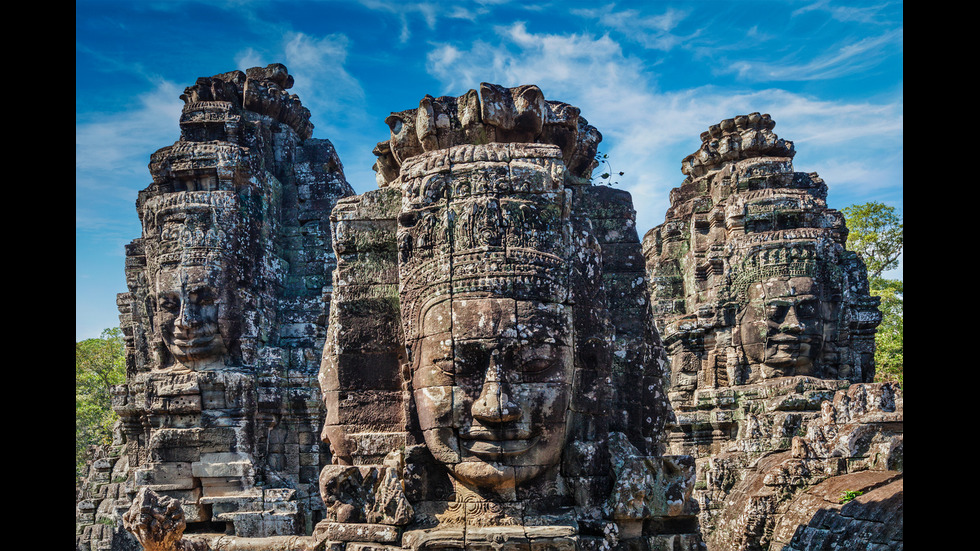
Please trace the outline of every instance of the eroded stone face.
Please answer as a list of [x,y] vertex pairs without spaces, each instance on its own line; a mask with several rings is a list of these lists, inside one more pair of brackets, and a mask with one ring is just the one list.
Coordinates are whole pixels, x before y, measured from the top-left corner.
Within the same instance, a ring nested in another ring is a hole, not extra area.
[[227,285],[222,285],[221,270],[202,266],[172,266],[161,268],[157,275],[155,285],[155,309],[158,328],[161,339],[176,361],[184,364],[201,362],[218,358],[227,352],[227,345],[233,338],[225,313],[231,308],[230,303],[233,299]]
[[[563,305],[495,298],[482,298],[439,303],[424,314],[418,361],[413,370],[414,395],[426,443],[436,459],[445,464],[456,479],[478,487],[512,486],[528,481],[559,462],[566,435],[566,416],[572,391],[571,382],[574,363],[570,339],[571,309]],[[451,331],[444,331],[450,315],[453,322]]]
[[[667,544],[676,534],[647,519],[690,514],[687,501],[693,482],[693,462],[669,461],[659,455],[661,431],[667,412],[663,390],[662,347],[652,325],[644,321],[648,303],[631,200],[627,193],[589,184],[599,134],[570,105],[544,100],[536,86],[506,89],[485,83],[460,98],[425,96],[416,109],[393,113],[386,120],[392,135],[375,149],[380,187],[338,206],[331,215],[338,254],[329,332],[319,379],[328,413],[323,432],[335,462],[321,472],[321,488],[329,513],[317,529],[347,544],[373,542],[413,549],[599,549],[630,539],[643,546]],[[399,479],[389,494],[373,491],[372,473]],[[352,515],[350,511],[408,511],[405,516]],[[381,525],[400,526],[402,535],[389,537]]]
[[[309,383],[317,369],[325,338],[330,272],[334,263],[328,226],[330,209],[340,197],[353,194],[330,141],[310,138],[309,114],[296,96],[285,92],[293,83],[284,65],[273,65],[200,78],[181,95],[180,140],[155,152],[150,159],[151,184],[137,194],[136,206],[142,226],[141,235],[126,246],[126,293],[119,294],[120,324],[126,343],[127,381],[115,389],[113,405],[121,420],[116,440],[124,445],[118,464],[133,476],[120,475],[128,488],[148,487],[176,503],[192,533],[216,530],[241,538],[308,534],[325,505],[315,498],[319,471],[331,460],[317,438],[324,416],[318,389]],[[117,529],[111,541],[85,541],[80,547],[132,547],[130,538]],[[123,490],[101,491],[97,510],[114,510]]]
[[[702,532],[710,535],[721,526],[732,496],[745,495],[732,489],[735,482],[749,480],[749,472],[775,480],[762,462],[788,449],[792,435],[804,433],[822,399],[851,384],[872,381],[875,328],[880,321],[876,297],[869,295],[866,269],[856,253],[846,250],[847,231],[842,213],[827,207],[827,185],[817,174],[793,171],[794,143],[776,137],[770,116],[757,113],[728,119],[704,132],[700,149],[683,160],[684,183],[671,191],[671,204],[663,224],[649,231],[644,238],[644,252],[650,276],[653,316],[664,338],[672,369],[669,396],[675,416],[667,428],[669,453],[695,455],[699,486],[693,493],[701,504],[699,519]],[[718,549],[748,545],[720,535]],[[751,521],[752,531],[773,518],[759,515],[763,522]],[[737,508],[731,515],[743,514],[749,508]],[[760,537],[766,530],[759,528],[752,538]],[[766,501],[775,490],[767,486]]]
[[750,363],[761,371],[762,379],[785,376],[817,374],[817,363],[823,343],[823,323],[820,310],[821,299],[819,288],[811,277],[792,277],[775,279],[753,285],[748,288],[749,303],[738,314],[738,331],[741,341],[741,349]]

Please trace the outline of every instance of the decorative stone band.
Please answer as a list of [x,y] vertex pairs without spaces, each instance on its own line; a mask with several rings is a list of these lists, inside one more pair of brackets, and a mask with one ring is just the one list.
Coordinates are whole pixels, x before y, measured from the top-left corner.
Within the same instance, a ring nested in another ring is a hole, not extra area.
[[811,277],[823,282],[830,288],[839,289],[843,282],[843,273],[837,265],[820,252],[819,242],[815,241],[801,242],[770,242],[750,250],[734,268],[728,295],[730,299],[741,305],[748,302],[747,290],[752,284],[778,277]]
[[561,191],[564,186],[565,167],[563,162],[561,149],[554,145],[540,144],[511,144],[492,143],[479,145],[467,144],[421,154],[410,159],[402,166],[400,181],[403,197],[403,208],[420,208],[434,204],[448,198],[470,197],[483,194],[540,193]]
[[145,202],[142,209],[144,236],[148,259],[159,265],[203,265],[235,256],[235,235],[237,227],[237,203],[233,192],[217,191],[179,192],[152,197]]
[[217,143],[185,142],[181,141],[171,147],[162,149],[154,153],[151,157],[150,170],[155,182],[162,183],[180,177],[182,173],[191,173],[202,170],[215,170],[214,174],[220,179],[232,179],[236,171],[241,170],[245,161],[245,151],[238,145],[231,143]]
[[197,101],[199,102],[186,103],[182,108],[181,122],[219,120],[223,121],[227,117],[239,118],[235,112],[235,105],[227,101]]
[[684,158],[681,172],[693,178],[701,176],[722,163],[736,161],[752,157],[769,156],[792,158],[795,154],[793,142],[781,139],[771,131],[775,124],[768,114],[760,114],[756,112],[749,115],[743,115],[728,119],[710,127],[708,131],[701,134],[702,145],[698,151]]
[[[226,101],[202,101],[184,104],[179,123],[182,129],[192,128],[201,124],[222,124],[228,129],[237,129],[241,121],[241,116],[233,103]],[[235,132],[230,132],[225,135],[232,142],[238,141]],[[204,145],[199,141],[194,141],[199,145]]]
[[179,142],[169,149],[169,156],[174,170],[178,170],[184,165],[188,165],[188,168],[196,168],[206,166],[235,166],[242,162],[243,152],[242,148],[234,144],[212,143],[204,144],[197,142]]
[[402,282],[400,289],[402,315],[407,338],[411,340],[420,336],[417,325],[427,307],[452,297],[498,297],[568,304],[570,295],[568,262],[552,254],[528,249],[499,249],[494,250],[469,251],[456,254],[443,254],[425,261],[400,264],[400,278]]

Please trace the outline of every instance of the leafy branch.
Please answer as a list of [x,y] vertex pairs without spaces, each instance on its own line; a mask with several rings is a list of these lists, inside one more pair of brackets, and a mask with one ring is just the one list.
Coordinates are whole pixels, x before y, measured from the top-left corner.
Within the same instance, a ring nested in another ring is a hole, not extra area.
[[[614,172],[611,165],[608,160],[608,154],[597,151],[595,159],[600,163],[600,167],[604,165],[605,170],[597,177],[592,178],[595,184],[595,178],[599,179],[601,184],[612,186],[620,184],[618,181],[612,181],[612,176]],[[617,176],[623,176],[625,172],[619,171]]]

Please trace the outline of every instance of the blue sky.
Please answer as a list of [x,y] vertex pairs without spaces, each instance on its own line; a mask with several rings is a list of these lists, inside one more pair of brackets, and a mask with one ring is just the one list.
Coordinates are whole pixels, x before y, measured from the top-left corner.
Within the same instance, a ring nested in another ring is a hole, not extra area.
[[[294,92],[311,111],[315,137],[330,139],[339,153],[348,180],[358,193],[375,188],[372,147],[389,136],[383,119],[391,112],[414,108],[425,94],[458,96],[486,81],[503,85],[537,84],[548,99],[572,103],[604,135],[599,150],[608,155],[615,171],[623,171],[618,187],[632,192],[640,234],[663,221],[670,190],[682,183],[681,160],[700,146],[699,134],[720,120],[756,111],[772,114],[776,134],[796,143],[795,170],[818,173],[829,185],[828,205],[835,209],[875,200],[903,210],[903,3],[890,1],[768,0],[605,2],[476,0],[446,2],[231,0],[76,0],[76,340],[97,336],[105,328],[118,325],[115,294],[125,291],[123,246],[141,233],[135,210],[136,193],[150,184],[149,155],[179,138],[180,93],[199,77],[277,62],[285,64],[295,79]],[[901,278],[901,269],[887,275]]]

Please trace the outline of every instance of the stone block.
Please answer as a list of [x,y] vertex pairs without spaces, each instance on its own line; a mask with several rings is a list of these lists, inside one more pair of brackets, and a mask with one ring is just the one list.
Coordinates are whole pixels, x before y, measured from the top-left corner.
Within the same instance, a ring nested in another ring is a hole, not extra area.
[[322,526],[318,525],[318,531],[329,540],[334,541],[392,543],[396,543],[400,539],[401,531],[398,527],[380,524],[354,523],[341,523],[329,522]]

